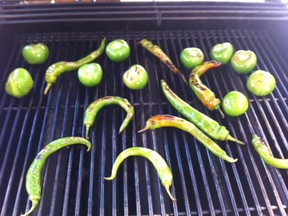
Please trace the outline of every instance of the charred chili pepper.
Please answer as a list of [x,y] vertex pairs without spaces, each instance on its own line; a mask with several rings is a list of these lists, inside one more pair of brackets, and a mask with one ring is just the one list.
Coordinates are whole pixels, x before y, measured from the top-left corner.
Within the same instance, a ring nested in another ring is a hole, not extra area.
[[99,111],[105,106],[112,105],[116,105],[114,104],[121,106],[127,113],[126,117],[120,127],[119,132],[120,133],[125,129],[131,120],[134,114],[134,108],[129,102],[127,99],[116,96],[107,96],[98,99],[91,103],[88,107],[85,112],[84,124],[86,128],[86,136],[87,140],[89,137],[88,135],[90,127],[94,122]]
[[176,200],[172,195],[169,189],[172,184],[173,175],[168,165],[164,159],[163,159],[159,153],[150,149],[142,147],[131,147],[121,152],[117,157],[113,165],[110,177],[105,177],[104,179],[108,180],[112,180],[116,177],[118,169],[121,164],[124,160],[130,156],[139,156],[143,157],[147,159],[152,163],[156,170],[162,184],[165,188],[169,196],[172,201],[176,201]]
[[235,159],[228,156],[226,152],[222,149],[211,139],[206,135],[192,123],[182,118],[170,115],[158,115],[152,117],[146,121],[146,123],[145,127],[141,130],[138,132],[142,132],[148,130],[148,129],[153,130],[164,127],[175,127],[189,133],[193,136],[200,142],[210,151],[217,156],[230,163],[234,163],[239,159]]
[[194,68],[190,74],[189,79],[189,84],[191,88],[198,98],[202,103],[205,106],[210,110],[214,110],[215,109],[219,111],[223,118],[224,116],[220,108],[220,103],[221,103],[220,99],[216,98],[214,92],[211,91],[208,87],[204,85],[200,79],[201,75],[203,75],[206,71],[210,69],[219,67],[222,64],[219,62],[211,61],[207,61],[202,64]]
[[264,161],[267,164],[276,168],[283,169],[288,169],[288,159],[275,158],[272,154],[268,147],[264,143],[261,139],[261,138],[254,134],[252,137],[252,143],[256,151]]
[[65,147],[76,144],[82,144],[87,146],[87,151],[89,151],[91,147],[91,143],[87,140],[81,137],[64,137],[66,138],[61,138],[53,141],[45,146],[37,155],[30,166],[26,175],[26,190],[29,196],[29,198],[32,203],[30,210],[23,215],[21,216],[27,216],[31,214],[36,208],[41,198],[41,171],[46,160],[51,154]]
[[49,67],[46,71],[45,78],[47,85],[44,91],[44,93],[46,96],[48,92],[51,87],[57,80],[60,75],[66,72],[73,71],[85,64],[87,64],[93,61],[97,58],[104,52],[106,43],[106,39],[104,38],[101,42],[100,47],[96,50],[85,57],[78,60],[74,62],[69,62],[63,61],[55,63]]
[[197,126],[200,129],[207,135],[216,140],[218,140],[222,141],[227,140],[239,143],[240,144],[244,144],[244,143],[232,137],[226,127],[221,125],[216,121],[195,109],[176,95],[169,87],[167,83],[163,80],[161,80],[161,84],[162,90],[164,94],[172,106],[180,113],[184,116],[191,122]]
[[146,39],[142,39],[142,40],[138,42],[141,45],[151,53],[155,56],[163,63],[174,73],[178,75],[182,78],[185,83],[187,83],[187,81],[183,73],[175,66],[171,60],[164,52],[159,46],[155,45],[150,41]]

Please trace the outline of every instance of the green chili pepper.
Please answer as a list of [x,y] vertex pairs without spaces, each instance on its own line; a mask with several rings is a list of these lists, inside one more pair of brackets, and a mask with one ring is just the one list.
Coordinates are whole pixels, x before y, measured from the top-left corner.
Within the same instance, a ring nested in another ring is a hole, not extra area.
[[37,155],[30,166],[26,175],[26,189],[29,196],[30,201],[32,202],[32,206],[28,212],[21,216],[27,216],[31,214],[36,208],[41,198],[41,171],[46,160],[51,154],[65,147],[76,144],[82,144],[87,146],[87,151],[89,151],[91,147],[91,143],[87,140],[81,137],[64,137],[66,138],[61,138],[54,141],[46,145]]
[[155,168],[163,186],[164,186],[168,194],[172,201],[176,201],[176,200],[172,195],[169,189],[172,184],[172,182],[173,176],[171,171],[165,160],[157,152],[147,148],[141,147],[131,147],[121,152],[117,157],[113,165],[110,177],[105,177],[104,179],[108,180],[112,180],[116,177],[118,169],[121,164],[124,160],[130,156],[139,156],[143,157],[147,159],[152,163]]
[[104,52],[106,43],[106,38],[104,38],[101,42],[100,47],[96,50],[85,57],[74,62],[69,62],[63,61],[55,63],[49,67],[46,71],[45,78],[47,85],[44,91],[44,93],[46,96],[48,92],[51,87],[57,80],[60,75],[66,72],[73,71],[84,65],[89,63],[93,61],[97,58]]
[[127,99],[115,96],[107,96],[98,99],[91,103],[88,107],[85,112],[84,124],[86,128],[86,137],[88,140],[88,135],[90,127],[94,122],[98,113],[104,106],[113,105],[115,104],[121,106],[127,113],[126,117],[120,127],[119,132],[120,133],[125,129],[131,120],[134,114],[134,109]]
[[256,151],[264,161],[267,164],[276,168],[283,169],[288,169],[288,159],[275,158],[272,154],[268,147],[264,143],[261,139],[261,138],[254,134],[253,136],[252,134],[252,143]]
[[174,73],[178,75],[182,78],[185,83],[187,83],[187,81],[183,73],[173,64],[171,60],[164,52],[159,46],[155,45],[150,41],[146,39],[142,39],[142,40],[138,42],[141,45],[151,53],[155,56],[163,63]]
[[225,116],[224,115],[220,108],[220,103],[221,103],[220,99],[216,98],[214,92],[211,91],[208,87],[204,85],[200,79],[200,76],[204,74],[207,70],[221,66],[220,62],[211,61],[207,61],[194,68],[190,74],[189,79],[189,84],[191,88],[198,98],[202,103],[205,106],[210,110],[214,110],[215,109],[219,111],[223,118]]
[[199,129],[192,123],[182,118],[170,115],[158,115],[153,117],[152,117],[146,121],[146,123],[145,127],[141,130],[138,132],[142,132],[148,130],[148,129],[153,130],[163,127],[175,127],[189,133],[193,136],[200,142],[209,150],[217,156],[230,163],[234,163],[239,159],[235,159],[228,156],[226,152],[222,149],[211,139],[207,136]]
[[167,83],[163,80],[161,80],[161,84],[162,90],[164,94],[173,107],[184,116],[191,122],[197,126],[200,129],[207,135],[216,140],[225,141],[223,140],[228,140],[239,143],[240,144],[244,144],[244,143],[236,139],[229,134],[229,132],[225,126],[221,126],[218,122],[205,115],[192,107],[187,103],[177,96],[169,87]]

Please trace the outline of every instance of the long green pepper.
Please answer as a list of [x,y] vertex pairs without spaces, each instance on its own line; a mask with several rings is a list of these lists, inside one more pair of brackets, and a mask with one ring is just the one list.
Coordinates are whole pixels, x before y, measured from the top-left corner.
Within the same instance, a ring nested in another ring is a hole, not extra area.
[[200,78],[207,70],[221,66],[220,62],[211,61],[207,61],[194,68],[190,74],[189,79],[189,83],[190,87],[198,98],[202,103],[205,106],[210,110],[214,110],[215,109],[219,111],[222,116],[223,117],[224,117],[224,113],[222,112],[220,108],[221,100],[217,98],[216,99],[215,93],[210,90],[207,86],[203,84]]
[[148,129],[153,130],[164,127],[175,127],[189,133],[193,136],[201,143],[210,151],[217,156],[230,163],[234,163],[239,159],[235,159],[228,156],[226,152],[222,149],[211,139],[207,136],[199,129],[192,123],[182,118],[170,115],[156,115],[147,120],[146,123],[145,127],[141,130],[138,132],[142,132],[148,130]]
[[176,95],[170,88],[167,83],[163,80],[161,80],[161,87],[164,94],[170,103],[174,108],[191,122],[197,126],[200,129],[207,135],[216,140],[225,141],[223,140],[228,140],[239,143],[240,144],[244,144],[244,143],[232,137],[226,127],[221,125],[216,121],[195,109]]
[[104,38],[101,42],[100,47],[96,50],[85,57],[78,60],[74,62],[69,62],[63,61],[55,63],[49,67],[46,71],[45,78],[47,85],[44,91],[44,93],[46,96],[48,92],[54,83],[55,84],[59,76],[64,73],[67,72],[73,71],[85,64],[87,64],[95,60],[96,59],[104,52],[106,44],[106,38]]
[[134,107],[130,104],[128,100],[124,98],[116,96],[107,96],[98,99],[91,103],[85,111],[84,124],[86,128],[86,137],[88,140],[89,136],[89,130],[90,128],[93,124],[96,118],[99,111],[105,106],[114,105],[118,105],[122,107],[127,113],[127,114],[123,122],[120,127],[119,132],[120,133],[127,127],[129,123],[132,119],[134,114]]
[[169,189],[172,184],[173,175],[167,163],[166,162],[159,153],[150,149],[142,147],[132,147],[123,151],[119,154],[114,162],[111,173],[111,177],[105,177],[104,179],[108,180],[112,180],[116,177],[118,170],[119,167],[124,160],[130,156],[140,156],[145,158],[149,160],[153,165],[156,170],[162,184],[165,188],[169,196],[172,201],[176,201],[176,200],[172,195]]
[[288,169],[288,159],[274,158],[269,148],[264,143],[261,139],[261,138],[254,134],[252,136],[252,141],[251,141],[256,151],[264,161],[267,164],[276,168],[283,169]]
[[32,203],[32,205],[29,211],[24,214],[21,215],[23,216],[27,216],[31,214],[36,208],[41,198],[42,189],[41,188],[41,171],[47,158],[53,153],[65,147],[76,144],[82,144],[87,146],[87,151],[89,151],[91,147],[91,143],[87,140],[81,137],[64,137],[66,138],[61,138],[54,141],[46,145],[37,155],[30,166],[26,175],[26,190],[29,196],[29,198]]
[[146,39],[142,39],[142,40],[138,42],[138,43],[152,54],[157,57],[163,63],[174,73],[181,77],[184,82],[187,83],[187,81],[183,73],[174,65],[172,61],[164,52],[159,46],[155,45],[150,41]]

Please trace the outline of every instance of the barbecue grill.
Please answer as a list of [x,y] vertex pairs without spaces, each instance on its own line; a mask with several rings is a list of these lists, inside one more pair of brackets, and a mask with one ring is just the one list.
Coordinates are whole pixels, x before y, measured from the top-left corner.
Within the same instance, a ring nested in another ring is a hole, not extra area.
[[[33,215],[219,215],[288,215],[288,171],[276,169],[264,163],[251,144],[252,133],[261,136],[276,157],[288,158],[287,127],[288,21],[288,6],[278,1],[269,1],[260,3],[190,2],[166,3],[155,2],[141,3],[120,3],[78,2],[59,3],[0,0],[0,66],[1,70],[0,87],[0,196],[1,216],[18,215],[28,210],[31,204],[25,189],[25,176],[31,162],[43,146],[56,139],[67,136],[86,136],[83,121],[85,109],[95,99],[109,95],[117,95],[128,99],[135,109],[135,117],[123,133],[118,134],[119,127],[126,114],[122,109],[116,106],[105,107],[99,114],[90,132],[90,139],[94,146],[89,153],[82,145],[66,148],[52,155],[45,164],[42,174],[42,199]],[[220,113],[208,111],[199,101],[189,87],[173,74],[157,59],[136,43],[144,37],[160,46],[187,77],[189,73],[180,63],[179,56],[182,49],[192,46],[202,49],[207,59],[212,46],[223,41],[231,42],[236,49],[252,49],[258,56],[257,69],[268,70],[276,76],[277,86],[271,96],[257,97],[248,92],[245,85],[248,75],[237,75],[228,64],[203,75],[203,82],[220,98],[233,89],[240,91],[248,96],[250,103],[248,111],[243,116],[221,118]],[[231,156],[239,160],[231,165],[213,155],[190,134],[174,128],[163,128],[141,134],[137,133],[151,116],[159,114],[169,114],[181,116],[167,101],[160,88],[160,79],[165,80],[178,95],[191,105],[228,128],[233,136],[245,142],[244,146],[229,142],[216,142]],[[126,40],[132,48],[130,58],[122,63],[112,63],[105,54],[96,60],[103,67],[104,77],[100,85],[94,88],[87,88],[79,83],[76,72],[62,74],[47,96],[43,95],[45,85],[44,74],[49,65],[62,60],[74,61],[88,54],[97,48],[104,37],[109,41],[118,38]],[[167,195],[151,163],[143,158],[129,158],[123,163],[115,180],[105,182],[104,177],[109,175],[116,156],[125,149],[134,146],[143,146],[157,151],[168,162],[174,177],[171,189],[177,200],[174,204]],[[15,99],[6,94],[4,86],[9,73],[17,67],[22,67],[31,72],[35,83],[32,92],[22,99]],[[149,84],[142,91],[132,91],[126,88],[122,81],[122,74],[133,64],[142,64],[149,72]],[[24,45],[41,41],[50,48],[49,61],[37,66],[26,63],[20,54]]]

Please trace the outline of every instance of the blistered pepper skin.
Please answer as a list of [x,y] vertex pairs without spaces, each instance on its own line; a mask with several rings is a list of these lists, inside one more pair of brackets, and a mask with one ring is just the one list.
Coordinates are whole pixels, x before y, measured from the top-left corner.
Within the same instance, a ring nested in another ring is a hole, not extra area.
[[234,163],[239,159],[235,159],[228,156],[226,152],[222,149],[211,139],[206,135],[192,123],[182,118],[170,115],[156,115],[147,120],[146,123],[145,127],[141,130],[138,132],[142,132],[148,130],[153,130],[164,127],[174,127],[180,129],[189,133],[194,137],[201,143],[210,151],[217,156],[230,163]]
[[65,137],[53,141],[45,146],[37,155],[31,164],[26,175],[26,190],[32,203],[32,206],[29,211],[28,211],[24,214],[21,216],[27,216],[31,214],[36,208],[40,200],[42,195],[41,182],[41,172],[44,165],[44,164],[49,156],[55,152],[65,147],[77,144],[87,145],[87,151],[89,151],[91,147],[91,143],[87,140],[81,137]]
[[225,126],[220,125],[218,122],[212,119],[211,118],[195,109],[176,95],[170,88],[167,83],[163,80],[161,80],[161,87],[164,94],[167,99],[174,108],[191,122],[197,126],[200,129],[207,135],[216,140],[218,140],[222,141],[227,140],[235,142],[240,144],[244,144],[243,142],[236,139],[230,135],[230,133]]
[[49,90],[52,86],[54,84],[55,84],[59,76],[64,73],[76,70],[77,69],[84,65],[89,63],[95,60],[96,59],[104,52],[106,44],[106,39],[104,38],[101,42],[100,47],[96,50],[85,57],[78,60],[74,62],[71,62],[63,61],[52,64],[46,71],[45,76],[45,80],[47,83],[46,87],[43,94],[47,95]]

